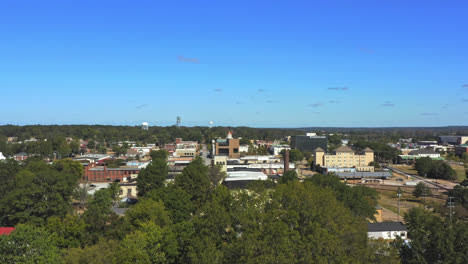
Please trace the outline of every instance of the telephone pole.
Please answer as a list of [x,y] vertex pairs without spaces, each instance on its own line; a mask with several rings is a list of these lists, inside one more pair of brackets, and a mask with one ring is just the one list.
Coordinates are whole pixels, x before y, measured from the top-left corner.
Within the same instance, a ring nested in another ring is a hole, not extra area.
[[452,222],[452,208],[456,207],[454,206],[454,202],[452,202],[452,199],[455,197],[449,196],[448,198],[449,200],[447,206],[448,208],[449,206],[449,213],[450,225]]
[[398,202],[398,222],[400,222],[400,197],[402,196],[401,189],[402,188],[398,188],[397,192]]

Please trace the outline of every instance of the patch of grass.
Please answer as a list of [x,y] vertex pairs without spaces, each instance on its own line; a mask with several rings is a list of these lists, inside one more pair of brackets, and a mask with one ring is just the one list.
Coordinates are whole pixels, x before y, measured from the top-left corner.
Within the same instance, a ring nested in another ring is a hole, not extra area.
[[416,174],[416,175],[418,174],[416,170],[415,170],[413,166],[405,165],[401,165],[396,168],[401,169],[399,170],[403,171],[410,174]]
[[[392,191],[379,191],[380,197],[378,201],[378,204],[383,207],[397,214],[398,212],[398,199],[396,195],[396,192]],[[402,197],[400,199],[400,216],[401,216],[411,208],[421,206],[421,204],[420,200],[416,198],[412,195],[407,193],[403,193]]]
[[457,176],[457,180],[460,182],[462,181],[466,178],[465,169],[463,166],[457,165],[451,165],[451,166],[455,171]]

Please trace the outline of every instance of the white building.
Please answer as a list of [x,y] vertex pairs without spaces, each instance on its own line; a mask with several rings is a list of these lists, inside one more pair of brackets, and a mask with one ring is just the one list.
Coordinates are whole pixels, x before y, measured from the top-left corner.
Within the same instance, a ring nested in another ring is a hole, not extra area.
[[289,145],[270,145],[268,150],[271,151],[269,152],[275,156],[277,156],[281,155],[281,151],[285,150],[289,150],[291,149]]
[[248,181],[263,180],[267,180],[268,178],[269,177],[262,172],[252,171],[234,171],[232,172],[227,172],[227,177],[223,180],[226,181]]
[[242,163],[246,164],[249,163],[249,164],[256,163],[270,163],[281,162],[281,159],[271,155],[250,155],[252,156],[248,156],[242,157],[239,159],[241,164]]
[[420,150],[416,150],[409,152],[409,155],[416,157],[425,157],[436,158],[440,158],[440,153],[434,151],[429,149],[418,149]]
[[5,160],[6,159],[2,152],[0,152],[0,160]]
[[239,148],[239,153],[247,153],[249,149],[249,146],[247,145],[240,145]]
[[391,240],[395,239],[399,236],[400,237],[404,240],[408,240],[408,231],[406,227],[400,222],[380,222],[376,223],[368,223],[368,238],[374,239],[378,239],[381,238],[387,240]]

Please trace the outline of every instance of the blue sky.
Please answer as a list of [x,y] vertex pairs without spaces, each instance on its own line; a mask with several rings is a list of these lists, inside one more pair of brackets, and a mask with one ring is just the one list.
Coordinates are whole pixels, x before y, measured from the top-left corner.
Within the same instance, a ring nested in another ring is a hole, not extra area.
[[0,7],[0,124],[110,124],[137,125],[143,121],[156,125],[173,125],[179,114],[183,125],[207,125],[211,119],[217,125],[269,127],[338,126],[429,126],[468,125],[468,38],[467,1],[374,1],[127,1],[122,0],[36,1],[2,0]]

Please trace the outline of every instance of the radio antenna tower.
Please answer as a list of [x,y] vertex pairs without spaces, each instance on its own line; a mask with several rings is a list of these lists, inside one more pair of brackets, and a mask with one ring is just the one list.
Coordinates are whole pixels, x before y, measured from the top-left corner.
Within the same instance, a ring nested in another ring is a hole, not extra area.
[[179,116],[177,116],[176,125],[178,127],[180,127],[181,121],[181,117]]

